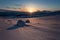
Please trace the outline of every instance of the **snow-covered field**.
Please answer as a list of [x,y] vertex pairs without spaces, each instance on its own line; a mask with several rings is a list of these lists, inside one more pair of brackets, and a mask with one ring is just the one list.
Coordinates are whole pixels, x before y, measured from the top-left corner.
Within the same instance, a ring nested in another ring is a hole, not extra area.
[[[11,19],[5,18],[0,17],[0,40],[60,40],[60,16],[48,16],[50,17],[45,17],[35,18],[16,18],[12,19],[10,18]],[[7,30],[5,29],[11,26],[16,25],[18,20],[21,20],[26,21],[28,19],[31,21],[31,26],[25,26],[17,29],[11,30]]]

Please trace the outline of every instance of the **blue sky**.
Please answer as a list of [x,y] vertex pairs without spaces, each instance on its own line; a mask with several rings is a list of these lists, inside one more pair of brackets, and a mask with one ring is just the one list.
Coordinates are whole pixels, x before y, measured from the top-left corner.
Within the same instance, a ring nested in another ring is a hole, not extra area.
[[[43,10],[60,10],[60,6],[59,3],[60,5],[60,0],[0,0],[0,9],[15,9],[22,8],[26,7],[24,6],[29,7],[28,5],[32,4],[33,7],[33,5],[37,8],[39,8]],[[31,7],[31,6],[30,5],[30,7]]]

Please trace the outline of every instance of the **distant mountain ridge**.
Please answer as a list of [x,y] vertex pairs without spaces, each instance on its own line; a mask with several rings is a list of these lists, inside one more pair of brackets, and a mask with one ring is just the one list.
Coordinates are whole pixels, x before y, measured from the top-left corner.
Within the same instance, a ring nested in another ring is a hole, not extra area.
[[33,15],[29,15],[29,13],[27,12],[23,12],[15,11],[5,10],[1,10],[0,8],[0,17],[28,17],[26,18],[31,17],[38,17],[49,16],[60,15],[60,10],[56,11],[38,11],[31,14]]

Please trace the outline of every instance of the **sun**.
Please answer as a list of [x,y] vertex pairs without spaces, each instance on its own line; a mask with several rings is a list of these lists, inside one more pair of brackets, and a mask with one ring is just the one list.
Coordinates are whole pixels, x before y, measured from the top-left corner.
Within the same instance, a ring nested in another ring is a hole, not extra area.
[[27,12],[32,13],[36,12],[37,10],[34,8],[27,8]]
[[27,12],[31,14],[35,12],[37,12],[37,8],[31,7],[25,7],[25,9],[24,7],[22,11]]
[[35,11],[31,10],[28,10],[28,12],[33,13]]

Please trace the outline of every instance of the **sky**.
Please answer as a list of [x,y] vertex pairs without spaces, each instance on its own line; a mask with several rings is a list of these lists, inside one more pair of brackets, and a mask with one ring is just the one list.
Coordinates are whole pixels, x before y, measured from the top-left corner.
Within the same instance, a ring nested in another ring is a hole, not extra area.
[[60,5],[60,0],[0,0],[0,9],[4,9],[13,10],[19,10],[17,11],[25,10],[30,8],[34,8],[35,11],[35,9],[42,10],[60,10],[60,6],[59,3]]

